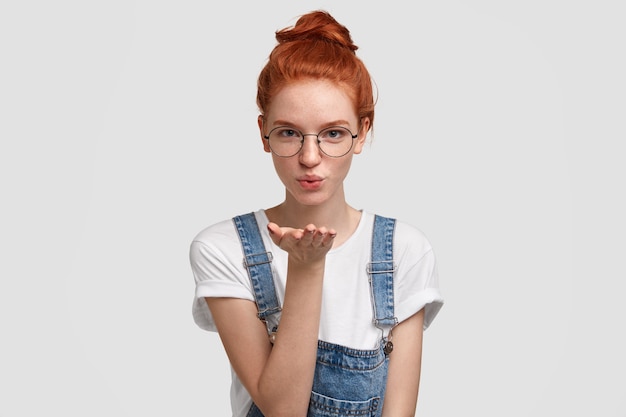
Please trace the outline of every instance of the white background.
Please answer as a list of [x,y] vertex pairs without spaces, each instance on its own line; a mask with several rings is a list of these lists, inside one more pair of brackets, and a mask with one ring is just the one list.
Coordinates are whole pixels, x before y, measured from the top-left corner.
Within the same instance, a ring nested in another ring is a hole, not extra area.
[[190,313],[194,287],[187,256],[190,240],[205,226],[240,213],[276,204],[284,195],[267,154],[263,153],[256,126],[255,79],[274,44],[274,31],[294,23],[298,15],[317,8],[327,9],[349,29],[377,84],[379,95],[373,141],[355,161],[347,184],[348,200],[355,206],[399,218],[421,227],[435,246],[446,304],[426,335],[418,416],[626,416],[625,255],[626,220],[624,151],[626,102],[625,15],[618,1],[441,1],[435,2],[313,1],[105,1],[4,1],[0,7],[0,211],[0,416],[229,416],[229,370],[218,336],[195,327]]

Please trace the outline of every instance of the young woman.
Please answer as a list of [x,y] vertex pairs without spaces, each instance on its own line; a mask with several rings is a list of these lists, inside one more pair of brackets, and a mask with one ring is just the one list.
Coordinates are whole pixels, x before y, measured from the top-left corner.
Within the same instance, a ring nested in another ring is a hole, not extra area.
[[357,55],[349,31],[326,12],[317,11],[301,16],[295,26],[276,32],[277,43],[258,79],[259,130],[264,152],[271,153],[276,171],[285,188],[285,200],[273,207],[233,217],[202,230],[191,243],[190,258],[196,284],[194,319],[201,328],[218,332],[233,370],[231,396],[233,416],[295,417],[300,416],[411,416],[415,411],[419,386],[423,330],[431,323],[442,305],[435,260],[430,244],[419,230],[403,222],[351,207],[345,200],[344,183],[354,155],[361,152],[374,120],[374,100],[369,72]]

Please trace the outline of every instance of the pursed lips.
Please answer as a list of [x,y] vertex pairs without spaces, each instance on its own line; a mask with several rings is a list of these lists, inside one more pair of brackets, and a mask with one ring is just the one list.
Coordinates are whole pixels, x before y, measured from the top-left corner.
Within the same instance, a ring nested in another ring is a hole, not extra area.
[[315,189],[320,187],[323,181],[324,180],[320,177],[316,176],[305,176],[297,178],[297,180],[301,187],[305,188],[306,189]]

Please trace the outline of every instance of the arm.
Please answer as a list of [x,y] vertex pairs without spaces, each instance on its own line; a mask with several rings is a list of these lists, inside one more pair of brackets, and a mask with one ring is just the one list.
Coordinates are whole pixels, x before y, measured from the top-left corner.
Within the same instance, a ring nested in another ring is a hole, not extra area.
[[251,301],[228,298],[206,298],[226,352],[233,368],[255,403],[267,417],[282,416],[305,416],[308,408],[315,367],[325,261],[325,256],[332,245],[335,232],[309,225],[304,230],[283,228],[270,224],[269,228],[274,242],[289,253],[287,282],[280,325],[274,345],[270,344],[265,326],[257,317],[256,305]]
[[419,388],[421,365],[424,310],[423,307],[419,312],[397,325],[393,331],[393,339],[394,349],[390,355],[387,385],[382,414],[383,417],[411,417],[415,415]]

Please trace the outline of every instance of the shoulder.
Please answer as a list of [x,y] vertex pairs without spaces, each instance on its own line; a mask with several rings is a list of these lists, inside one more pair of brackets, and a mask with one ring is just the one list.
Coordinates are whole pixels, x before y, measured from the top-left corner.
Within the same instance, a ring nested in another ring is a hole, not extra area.
[[192,240],[192,245],[197,244],[211,246],[216,244],[220,245],[225,244],[230,244],[234,243],[239,244],[239,239],[234,219],[239,216],[244,216],[249,214],[253,214],[261,231],[267,222],[263,210],[259,210],[257,211],[248,213],[244,213],[218,222],[203,228]]
[[196,235],[191,242],[191,247],[201,247],[214,248],[232,245],[238,243],[238,239],[235,226],[232,219],[226,219],[206,227],[196,234]]
[[[231,218],[222,220],[206,227],[199,231],[192,240],[190,246],[190,256],[192,260],[211,258],[215,257],[224,259],[234,256],[240,258],[242,253],[240,240],[234,220],[237,215]],[[260,229],[262,230],[265,216],[263,210],[252,212],[254,214]]]
[[371,217],[371,221],[374,221],[375,216],[395,220],[394,233],[394,250],[401,252],[410,251],[413,256],[421,254],[425,254],[432,251],[432,246],[429,240],[423,231],[416,226],[401,219],[390,216],[379,214],[375,215],[369,213],[365,213],[366,216]]
[[432,251],[432,247],[431,243],[425,234],[417,227],[411,224],[398,220],[396,223],[396,234],[395,243],[398,249],[409,249],[416,254],[425,254]]

